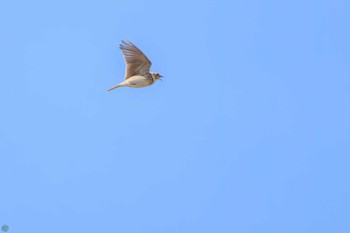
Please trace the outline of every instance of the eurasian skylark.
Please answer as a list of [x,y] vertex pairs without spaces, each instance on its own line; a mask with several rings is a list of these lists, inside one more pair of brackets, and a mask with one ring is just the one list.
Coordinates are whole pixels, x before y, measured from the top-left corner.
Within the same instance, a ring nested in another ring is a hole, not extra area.
[[125,80],[119,84],[108,89],[108,92],[116,88],[125,86],[130,87],[138,88],[143,87],[150,86],[162,77],[159,73],[155,72],[150,72],[150,68],[152,64],[150,60],[145,56],[143,52],[132,43],[128,41],[121,41],[120,48],[123,54],[126,65],[125,76]]

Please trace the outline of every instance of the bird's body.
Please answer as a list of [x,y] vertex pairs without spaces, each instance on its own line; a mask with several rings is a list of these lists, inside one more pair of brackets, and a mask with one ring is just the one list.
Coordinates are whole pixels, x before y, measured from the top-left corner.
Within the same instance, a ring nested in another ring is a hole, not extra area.
[[126,42],[122,41],[120,48],[124,56],[125,61],[126,65],[125,80],[119,84],[107,90],[110,91],[119,87],[130,87],[139,88],[148,86],[152,85],[155,81],[159,80],[162,76],[156,72],[150,72],[151,63],[149,59],[143,54],[141,50],[136,47],[135,45],[130,42]]

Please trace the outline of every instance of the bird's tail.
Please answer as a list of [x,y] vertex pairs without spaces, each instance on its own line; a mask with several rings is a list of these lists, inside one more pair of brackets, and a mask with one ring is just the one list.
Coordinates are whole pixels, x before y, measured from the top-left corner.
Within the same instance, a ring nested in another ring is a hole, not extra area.
[[123,86],[119,84],[117,85],[116,85],[108,89],[107,91],[110,91],[117,88]]

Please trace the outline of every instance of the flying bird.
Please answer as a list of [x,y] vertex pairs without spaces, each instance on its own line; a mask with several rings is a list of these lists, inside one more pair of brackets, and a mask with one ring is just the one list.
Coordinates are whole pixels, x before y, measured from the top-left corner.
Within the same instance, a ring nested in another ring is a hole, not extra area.
[[125,75],[125,80],[117,85],[114,86],[107,90],[110,91],[119,87],[130,87],[137,88],[149,86],[156,82],[157,80],[161,80],[161,75],[156,72],[150,72],[150,68],[152,64],[151,62],[141,50],[129,41],[121,41],[120,48],[123,54],[126,66]]

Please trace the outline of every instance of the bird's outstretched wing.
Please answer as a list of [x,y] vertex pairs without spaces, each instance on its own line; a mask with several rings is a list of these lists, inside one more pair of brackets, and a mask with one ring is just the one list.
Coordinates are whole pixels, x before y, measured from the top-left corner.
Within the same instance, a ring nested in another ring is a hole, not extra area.
[[120,48],[123,54],[126,66],[125,76],[125,80],[135,75],[143,75],[149,72],[152,63],[151,62],[144,54],[143,52],[132,43],[130,41],[124,42],[126,41],[122,41],[121,45],[120,43]]

